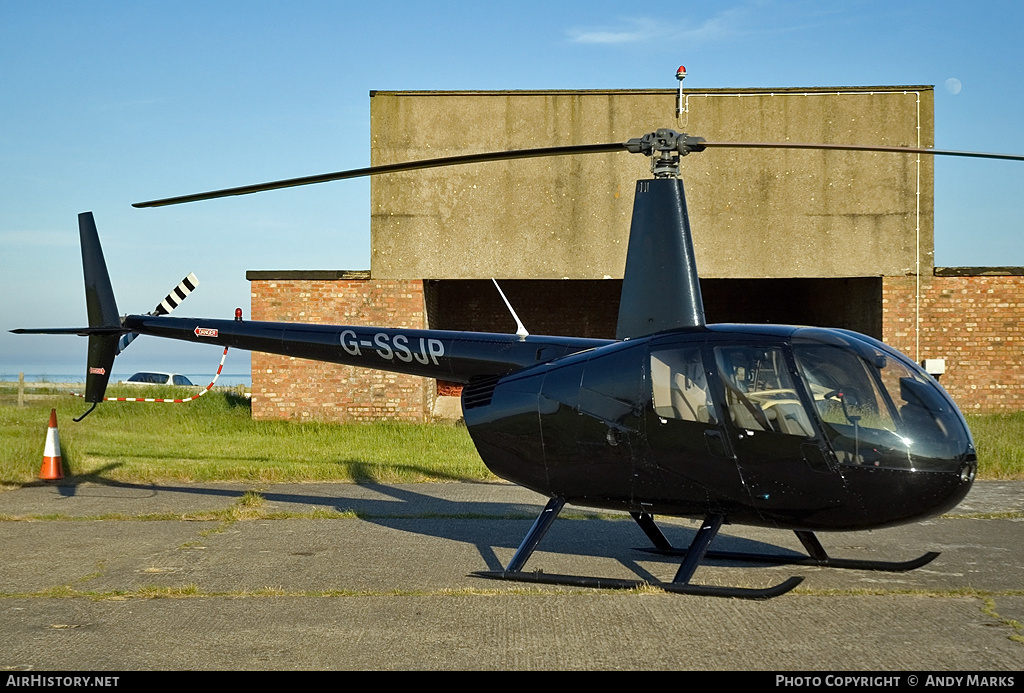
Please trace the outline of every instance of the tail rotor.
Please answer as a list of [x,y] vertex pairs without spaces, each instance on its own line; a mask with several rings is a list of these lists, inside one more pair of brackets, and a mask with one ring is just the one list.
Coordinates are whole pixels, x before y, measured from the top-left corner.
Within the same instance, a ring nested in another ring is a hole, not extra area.
[[[193,273],[189,273],[149,314],[154,316],[166,315],[171,312],[187,298],[200,282]],[[117,354],[121,353],[140,333],[132,332],[122,336],[118,343]]]

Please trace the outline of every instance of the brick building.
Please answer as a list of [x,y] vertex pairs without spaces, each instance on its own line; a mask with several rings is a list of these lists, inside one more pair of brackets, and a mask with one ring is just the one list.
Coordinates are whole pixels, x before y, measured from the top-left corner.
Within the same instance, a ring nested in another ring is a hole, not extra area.
[[[936,268],[931,276],[921,278],[919,293],[916,277],[886,277],[883,286],[883,340],[918,361],[928,359],[944,359],[946,372],[939,377],[940,382],[964,411],[1024,410],[1024,267],[1003,268]],[[919,316],[916,304],[918,294],[920,298]]]
[[[709,152],[688,156],[682,165],[708,322],[766,322],[844,327],[880,338],[917,360],[944,359],[946,372],[939,378],[963,409],[988,411],[1024,407],[1020,305],[1024,298],[1024,271],[1019,268],[934,268],[932,258],[932,163],[929,157],[826,152],[812,154],[774,151],[739,153]],[[371,182],[371,271],[251,271],[253,319],[508,332],[516,328],[489,279],[495,276],[531,333],[614,337],[634,180],[649,177],[644,158],[617,154],[444,168],[375,178]],[[371,161],[372,165],[485,151],[625,140],[668,125],[716,141],[802,141],[933,146],[932,87],[759,90],[714,90],[686,93],[684,113],[676,114],[674,90],[575,92],[371,92]],[[253,354],[253,417],[337,420],[424,420],[436,415],[458,415],[454,391],[445,384],[414,377],[261,354]]]
[[[420,422],[433,411],[435,386],[421,378],[393,373],[254,352],[252,356],[253,391],[252,416],[258,419],[300,419],[346,421],[369,421],[383,419]],[[375,325],[408,328],[426,328],[423,281],[371,280],[369,271],[287,271],[283,272],[248,272],[247,276],[253,286],[251,314],[253,320],[334,324]]]

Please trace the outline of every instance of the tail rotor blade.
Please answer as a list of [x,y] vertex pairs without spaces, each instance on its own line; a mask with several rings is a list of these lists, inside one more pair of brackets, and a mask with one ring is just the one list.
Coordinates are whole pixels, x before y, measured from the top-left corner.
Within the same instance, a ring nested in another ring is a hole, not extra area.
[[120,355],[127,347],[127,346],[133,342],[135,338],[139,336],[140,333],[133,332],[127,333],[121,336],[117,344],[115,355]]
[[[155,308],[150,314],[158,316],[169,314],[184,301],[200,283],[194,273],[189,273]],[[135,332],[122,335],[117,346],[117,354],[121,354],[139,335]]]
[[190,294],[198,285],[199,281],[193,273],[189,273],[156,307],[151,314],[154,315],[165,315],[171,312],[187,298]]

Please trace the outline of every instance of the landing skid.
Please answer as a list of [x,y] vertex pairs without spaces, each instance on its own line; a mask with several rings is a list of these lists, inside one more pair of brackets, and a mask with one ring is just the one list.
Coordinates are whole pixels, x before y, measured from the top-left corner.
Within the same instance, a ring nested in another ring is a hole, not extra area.
[[634,589],[650,586],[672,593],[760,600],[770,599],[790,591],[804,580],[800,576],[792,577],[780,584],[769,588],[744,588],[669,582],[616,579],[546,573],[542,571],[531,572],[519,571],[477,571],[472,574],[483,578],[530,583],[548,584],[605,589]]
[[[634,589],[646,586],[651,586],[673,593],[761,600],[781,595],[791,590],[803,581],[803,577],[793,577],[773,587],[765,588],[742,588],[692,584],[690,581],[700,562],[708,553],[708,548],[724,522],[724,517],[720,515],[711,515],[707,517],[688,548],[683,553],[684,557],[674,579],[670,582],[614,579],[545,573],[541,571],[527,572],[523,570],[525,564],[564,506],[566,500],[559,498],[551,498],[533,525],[505,570],[501,571],[477,571],[472,574],[482,578],[531,583],[551,584],[606,589]],[[657,546],[673,550],[649,515],[642,515],[661,539],[661,544]],[[637,519],[646,532],[651,535],[644,523]]]
[[[928,552],[914,559],[898,562],[833,558],[829,556],[812,531],[795,531],[796,536],[800,539],[809,556],[793,555],[762,554],[721,551],[707,551],[704,557],[709,559],[739,562],[765,563],[779,565],[798,565],[887,572],[904,572],[916,569],[933,561],[940,553]],[[643,550],[667,556],[685,556],[690,549],[674,548],[655,523],[651,515],[644,513],[631,513],[634,519],[653,543],[656,548]]]

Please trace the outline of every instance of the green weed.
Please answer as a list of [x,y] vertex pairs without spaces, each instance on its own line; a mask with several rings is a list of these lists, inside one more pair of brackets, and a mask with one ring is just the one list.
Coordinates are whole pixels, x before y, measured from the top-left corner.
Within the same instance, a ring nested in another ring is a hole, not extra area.
[[981,415],[974,414],[965,416],[978,449],[979,467],[979,477],[989,479],[1024,479],[1024,412],[1006,412]]
[[[379,423],[346,425],[318,422],[252,421],[248,401],[230,392],[213,391],[193,402],[184,404],[104,402],[81,423],[71,421],[87,408],[81,399],[65,395],[49,401],[33,401],[23,408],[0,403],[0,485],[15,486],[36,480],[41,465],[50,408],[56,408],[65,476],[78,480],[99,479],[132,482],[175,481],[239,481],[272,482],[324,481],[368,481],[398,483],[425,481],[494,480],[477,454],[465,427],[448,424]],[[143,396],[164,396],[147,390]],[[133,388],[131,396],[141,396]]]

